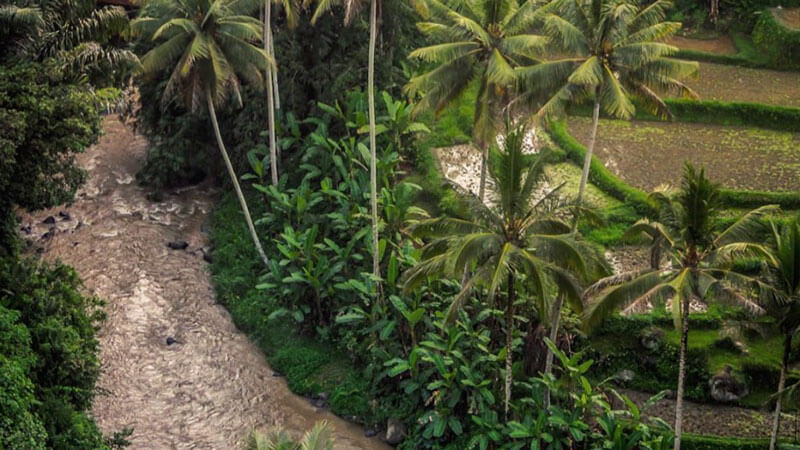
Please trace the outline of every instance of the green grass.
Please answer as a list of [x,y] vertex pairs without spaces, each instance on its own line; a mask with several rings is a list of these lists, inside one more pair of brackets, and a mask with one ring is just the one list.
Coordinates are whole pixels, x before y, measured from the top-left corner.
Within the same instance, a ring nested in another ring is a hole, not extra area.
[[[756,365],[771,368],[777,371],[780,367],[782,348],[782,336],[771,336],[767,338],[743,339],[749,351],[746,355],[734,350],[717,347],[717,343],[720,339],[718,330],[713,329],[709,330],[689,330],[689,349],[703,349],[709,351],[709,359],[708,368],[710,373],[715,373],[721,370],[728,364],[735,370],[744,371],[746,364]],[[667,341],[677,346],[680,342],[680,331],[675,329],[667,329],[666,334]]]

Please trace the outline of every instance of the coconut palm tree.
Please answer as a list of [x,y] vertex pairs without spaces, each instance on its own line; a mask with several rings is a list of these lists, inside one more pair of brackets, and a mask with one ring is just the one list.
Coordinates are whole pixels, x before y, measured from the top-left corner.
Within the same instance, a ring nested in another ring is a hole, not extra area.
[[514,67],[530,64],[537,59],[538,55],[547,42],[546,38],[530,33],[530,26],[538,16],[547,11],[551,7],[538,8],[538,3],[513,0],[486,0],[458,3],[458,7],[435,0],[422,0],[417,4],[425,20],[417,24],[418,28],[437,44],[415,49],[409,56],[429,64],[431,69],[410,79],[404,90],[411,96],[422,95],[421,100],[415,105],[414,114],[426,111],[439,112],[464,94],[475,79],[479,85],[474,110],[472,133],[474,141],[481,150],[482,158],[479,198],[484,200],[486,179],[486,164],[489,146],[495,137],[512,96],[511,91],[514,85]]
[[126,67],[134,67],[138,61],[135,55],[127,49],[110,45],[110,38],[124,33],[129,23],[127,14],[123,8],[116,6],[100,6],[93,0],[60,0],[19,2],[0,1],[0,36],[4,43],[4,48],[0,50],[0,57],[9,52],[37,61],[54,60],[66,75],[76,79],[91,75],[102,75],[106,77],[110,73]]
[[665,14],[672,3],[665,0],[657,0],[647,6],[640,6],[636,0],[557,0],[558,6],[537,23],[554,44],[546,61],[516,69],[518,88],[530,104],[543,104],[539,109],[538,116],[550,116],[562,114],[566,106],[589,97],[593,99],[592,126],[576,202],[581,203],[588,178],[591,160],[595,144],[601,107],[611,117],[630,119],[635,113],[634,98],[651,112],[664,117],[671,116],[668,107],[660,97],[661,93],[672,91],[685,96],[696,97],[695,93],[678,80],[697,72],[698,63],[668,58],[679,50],[662,42],[680,28],[680,23],[664,21]]
[[[370,196],[372,227],[373,274],[376,280],[380,280],[378,214],[377,199],[377,165],[375,109],[374,80],[375,50],[376,46],[378,19],[378,0],[370,0],[369,30],[368,71],[368,85],[367,89],[368,101],[369,136],[370,160]],[[363,6],[364,0],[318,0],[317,6],[312,16],[311,23],[315,24],[319,17],[331,9],[334,4],[341,5],[345,8],[344,24],[349,25]],[[306,4],[310,4],[312,0],[306,0]],[[378,284],[378,292],[380,292],[380,284]]]
[[766,258],[767,266],[765,282],[774,289],[768,292],[771,306],[769,313],[777,322],[784,337],[784,343],[780,376],[770,444],[770,450],[774,450],[776,445],[779,427],[783,393],[787,376],[789,357],[791,352],[793,338],[800,329],[800,219],[796,218],[780,229],[773,225],[773,235],[774,245],[772,258]]
[[[269,148],[270,156],[270,164],[272,184],[277,186],[278,180],[278,169],[277,165],[278,155],[276,143],[275,122],[275,109],[279,108],[278,99],[277,64],[274,70],[271,65],[267,67],[265,79],[267,93],[268,115]],[[263,18],[263,38],[264,50],[274,62],[275,60],[271,14],[273,0],[266,0],[264,3]],[[286,14],[287,22],[289,28],[295,28],[298,17],[298,5],[293,0],[281,0],[279,3],[283,8]]]
[[726,301],[745,308],[753,314],[764,313],[764,308],[741,293],[754,289],[765,290],[767,286],[758,280],[733,271],[729,268],[733,259],[743,255],[769,255],[768,250],[756,242],[766,230],[761,220],[767,214],[776,210],[776,206],[765,206],[749,212],[721,233],[715,233],[713,223],[719,204],[719,187],[707,179],[703,169],[698,171],[690,164],[686,162],[681,189],[661,210],[661,223],[643,219],[632,225],[629,234],[645,233],[652,236],[657,235],[663,240],[665,249],[671,260],[671,265],[665,269],[649,267],[641,270],[611,276],[594,283],[584,294],[586,302],[583,312],[584,325],[589,329],[597,325],[612,313],[619,310],[628,313],[643,309],[669,298],[674,319],[681,332],[675,428],[675,449],[679,450],[681,438],[684,384],[689,325],[688,319],[690,300],[707,301]]
[[276,430],[266,435],[259,433],[251,433],[245,446],[245,450],[331,450],[334,444],[334,440],[331,434],[331,429],[326,421],[317,422],[314,427],[303,435],[302,439],[298,442],[294,442],[288,434],[283,430]]
[[251,43],[261,38],[261,23],[250,15],[259,7],[259,1],[229,0],[149,0],[131,26],[134,33],[152,41],[157,45],[142,57],[142,69],[145,74],[157,74],[168,69],[172,71],[161,98],[165,103],[175,99],[181,100],[193,111],[197,111],[205,101],[218,145],[245,217],[254,244],[265,265],[268,261],[257,235],[243,194],[221,136],[216,114],[216,106],[225,102],[232,95],[241,105],[240,78],[258,86],[263,82],[263,74],[268,66],[273,64],[266,52]]
[[546,299],[551,295],[550,288],[556,286],[559,294],[580,309],[581,281],[603,272],[606,268],[595,251],[570,230],[562,208],[553,206],[559,189],[547,190],[540,199],[536,197],[544,177],[543,169],[546,158],[523,155],[522,148],[525,132],[524,127],[507,132],[504,149],[489,160],[489,170],[497,183],[498,200],[496,206],[490,207],[476,197],[469,198],[472,210],[471,219],[447,217],[423,220],[413,225],[411,229],[416,237],[431,240],[425,246],[419,263],[404,274],[404,290],[411,290],[430,277],[460,277],[469,266],[474,269],[450,305],[447,314],[448,320],[453,320],[476,287],[483,287],[488,291],[488,302],[492,303],[504,286],[506,292],[504,305],[506,342],[505,381],[505,412],[507,418],[511,395],[512,359],[512,341],[514,325],[514,309],[519,289],[523,289],[535,299]]

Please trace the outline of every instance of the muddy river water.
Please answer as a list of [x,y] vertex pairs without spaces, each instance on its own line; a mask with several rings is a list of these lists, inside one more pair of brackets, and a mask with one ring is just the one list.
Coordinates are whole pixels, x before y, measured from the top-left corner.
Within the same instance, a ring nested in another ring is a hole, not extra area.
[[[274,376],[261,351],[235,328],[227,311],[216,302],[207,265],[200,250],[209,240],[203,230],[216,198],[215,190],[206,184],[167,194],[162,202],[147,201],[145,190],[136,185],[134,175],[144,160],[147,142],[111,115],[104,119],[105,136],[78,159],[91,176],[71,206],[41,212],[23,219],[34,226],[31,235],[46,260],[60,260],[76,268],[89,290],[105,300],[107,317],[100,332],[102,371],[92,412],[104,434],[132,426],[131,449],[239,449],[249,431],[280,426],[298,437],[320,420],[327,420],[333,427],[337,448],[388,448],[375,438],[364,438],[364,430],[312,405],[289,391],[283,378]],[[171,250],[166,243],[182,239],[190,244],[186,250]],[[41,223],[48,215],[56,218],[55,225]],[[40,238],[52,229],[51,238]],[[58,216],[61,211],[68,212],[68,218]]]

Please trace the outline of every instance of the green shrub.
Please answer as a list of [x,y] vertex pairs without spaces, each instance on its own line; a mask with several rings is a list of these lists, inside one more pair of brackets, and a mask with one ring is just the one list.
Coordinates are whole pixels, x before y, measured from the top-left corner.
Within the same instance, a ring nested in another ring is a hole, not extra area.
[[0,67],[0,122],[2,129],[0,136],[0,217],[0,255],[15,251],[16,240],[13,207],[18,206],[30,210],[42,209],[71,201],[75,192],[85,179],[85,173],[75,162],[75,155],[97,140],[100,130],[100,117],[94,105],[94,99],[86,85],[68,83],[52,73],[42,64],[25,64]]
[[[98,356],[98,344],[95,334],[101,316],[98,309],[101,304],[97,298],[82,296],[80,281],[74,271],[69,267],[15,259],[17,258],[0,258],[0,337],[1,365],[10,368],[0,382],[9,386],[9,396],[18,398],[15,412],[0,407],[0,439],[9,416],[16,420],[17,414],[24,419],[21,426],[27,427],[30,439],[38,441],[40,426],[46,431],[46,444],[48,448],[71,449],[105,448],[99,431],[94,423],[84,412],[90,408],[100,367]],[[32,392],[35,399],[26,398]],[[25,411],[36,420],[26,417]]]
[[755,44],[759,46],[762,52],[775,67],[784,68],[800,68],[800,30],[790,28],[775,16],[776,12],[771,8],[763,11],[753,30],[753,40]]
[[35,359],[30,350],[30,336],[26,327],[18,323],[20,313],[0,306],[0,448],[15,448],[38,449],[45,447],[46,434],[42,423],[35,413],[37,401],[34,395],[34,386],[28,375],[30,368]]

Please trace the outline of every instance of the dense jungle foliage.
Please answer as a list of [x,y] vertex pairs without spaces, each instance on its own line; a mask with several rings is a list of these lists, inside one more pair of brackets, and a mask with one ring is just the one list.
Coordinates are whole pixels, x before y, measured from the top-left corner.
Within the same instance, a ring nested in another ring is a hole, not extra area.
[[[86,176],[74,159],[100,134],[100,111],[120,110],[152,144],[137,178],[158,202],[165,191],[211,178],[234,191],[223,196],[214,217],[212,270],[218,296],[237,324],[258,343],[295,392],[314,397],[324,394],[333,412],[382,432],[389,421],[406,427],[398,448],[676,449],[683,448],[764,448],[765,442],[682,434],[683,399],[711,401],[710,371],[724,365],[732,379],[760,387],[751,406],[775,406],[774,448],[783,398],[793,399],[798,375],[789,369],[798,359],[794,336],[800,327],[800,222],[776,207],[796,207],[797,194],[725,190],[687,162],[678,188],[646,193],[621,180],[593,156],[599,117],[664,119],[761,126],[796,132],[797,108],[697,101],[697,94],[682,81],[698,72],[698,62],[674,58],[679,49],[663,43],[682,28],[691,35],[754,35],[747,45],[773,47],[773,55],[729,55],[722,61],[769,67],[791,67],[796,37],[763,13],[773,0],[678,1],[588,0],[522,1],[510,0],[269,3],[276,18],[262,26],[264,3],[250,0],[148,0],[130,11],[85,0],[0,1],[0,286],[0,448],[107,448],[125,444],[124,434],[105,439],[88,413],[99,371],[97,329],[102,318],[102,301],[82,293],[80,280],[70,268],[29,260],[18,238],[17,211],[42,209],[70,202]],[[467,142],[480,151],[481,188],[477,196],[444,180],[434,148]],[[630,242],[646,248],[647,267],[614,272],[605,251]],[[594,131],[587,147],[570,137],[562,120],[565,114],[591,114]],[[577,197],[548,175],[548,164],[583,165]],[[668,396],[676,399],[674,424],[647,416],[644,410]],[[589,184],[615,203],[600,208],[582,197]],[[639,406],[620,390],[631,387],[655,395]],[[530,129],[542,132],[541,148],[525,150]]]

